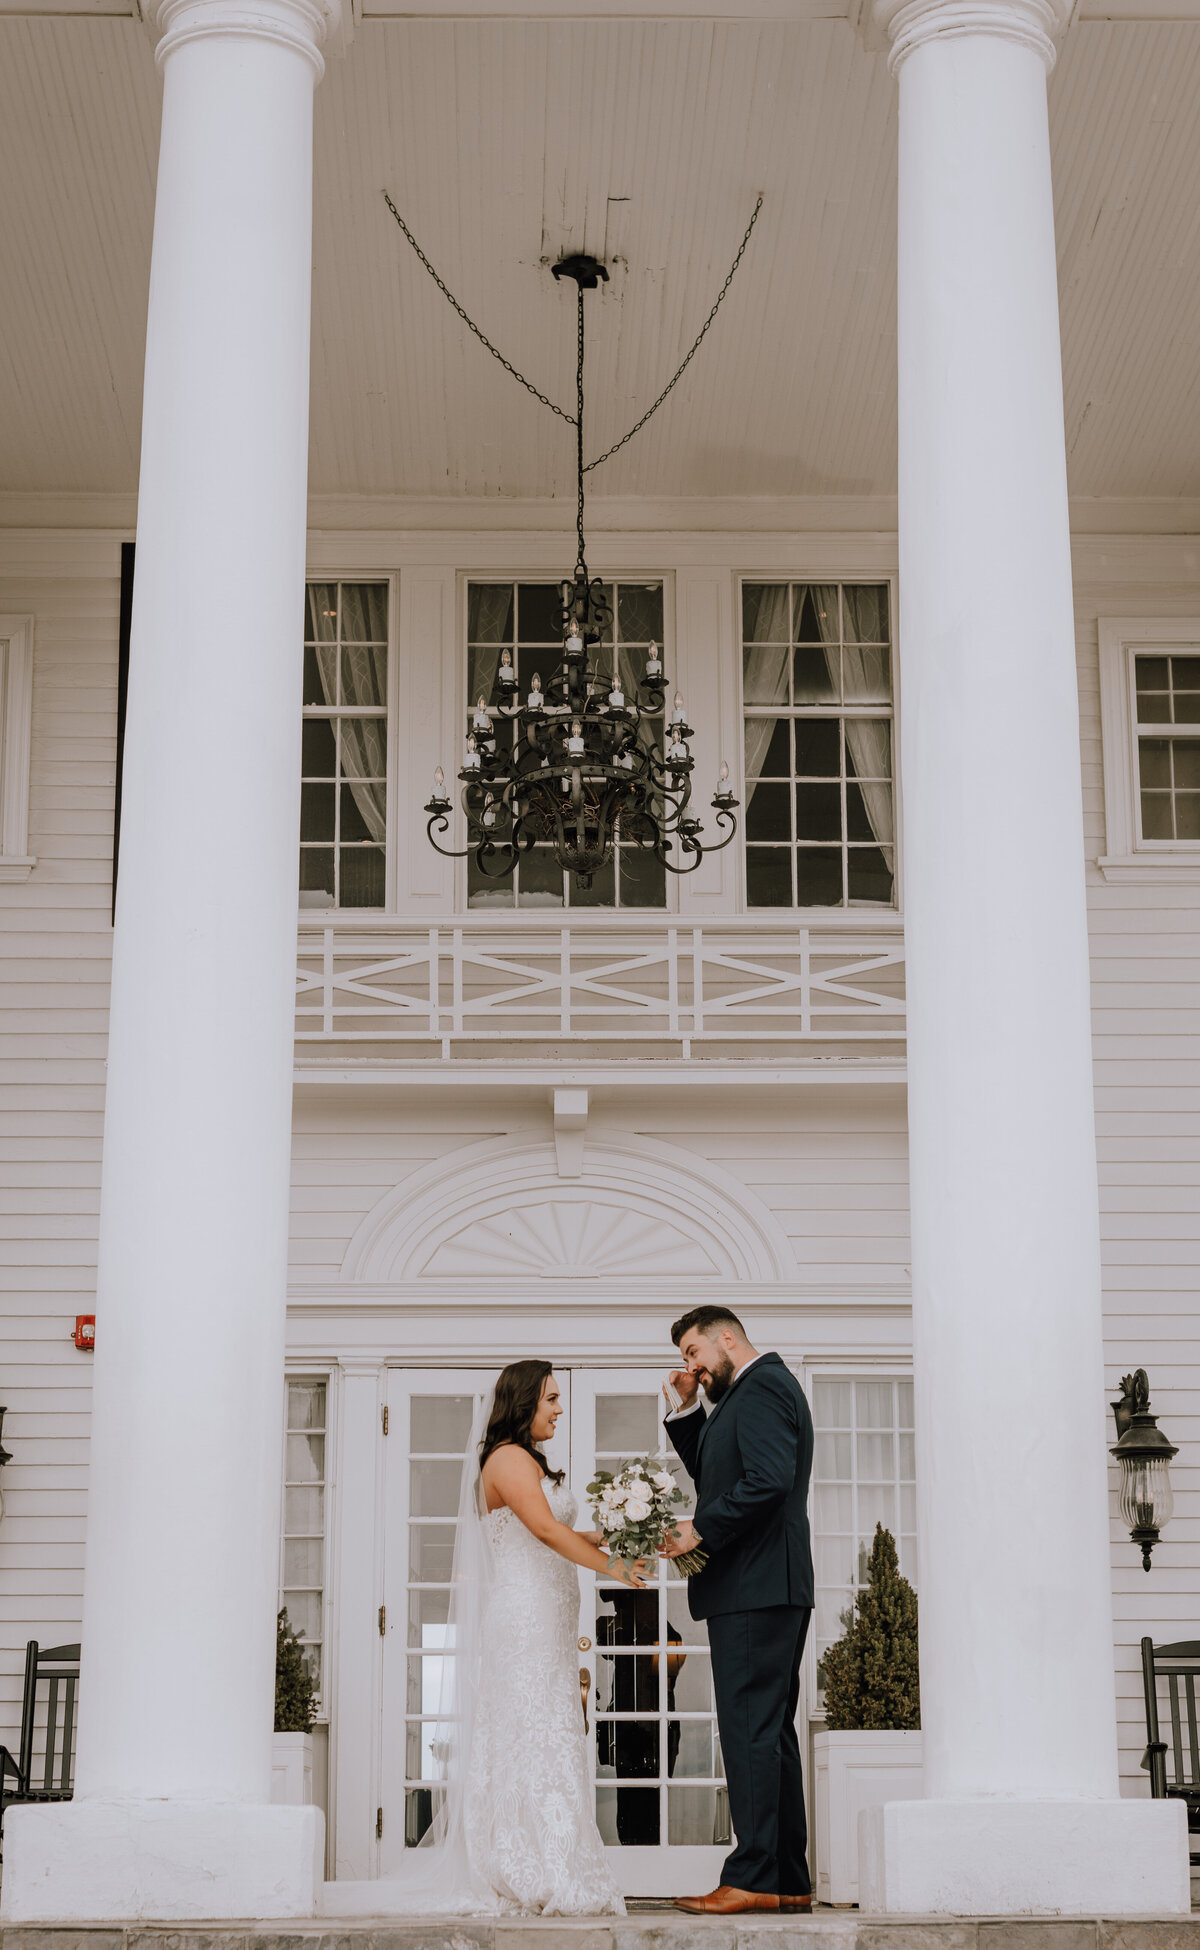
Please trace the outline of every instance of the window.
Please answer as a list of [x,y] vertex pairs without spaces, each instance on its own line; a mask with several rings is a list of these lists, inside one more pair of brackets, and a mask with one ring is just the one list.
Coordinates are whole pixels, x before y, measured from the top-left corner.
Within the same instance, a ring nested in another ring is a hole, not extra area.
[[895,1537],[902,1574],[916,1584],[916,1548],[913,1389],[911,1378],[877,1376],[837,1377],[821,1375],[813,1379],[811,1399],[815,1433],[813,1481],[813,1534],[816,1610],[815,1628],[818,1668],[828,1646],[842,1635],[842,1617],[866,1582],[867,1563],[877,1523],[882,1523]]
[[750,907],[831,907],[888,906],[894,899],[894,820],[889,600],[887,584],[745,583],[742,591],[747,901]]
[[[520,697],[528,694],[535,671],[545,683],[562,656],[561,600],[558,583],[472,583],[468,587],[468,709],[481,697],[493,706],[497,672],[504,648],[511,650]],[[550,848],[538,846],[522,857],[513,875],[490,880],[471,859],[468,863],[468,905],[473,908],[619,907],[660,908],[666,906],[666,868],[647,850],[622,844],[619,836],[614,858],[583,888],[559,867]],[[605,583],[615,622],[591,654],[602,675],[611,677],[616,666],[626,697],[637,697],[650,643],[663,641],[663,587],[661,581]],[[642,719],[641,737],[662,747],[662,716]],[[492,709],[497,743],[511,750],[513,726]]]
[[289,1623],[299,1636],[318,1691],[323,1683],[323,1635],[325,1574],[325,1480],[328,1384],[325,1378],[289,1377],[286,1386],[286,1448],[280,1606],[287,1608]]
[[1101,619],[1099,625],[1100,674],[1107,851],[1097,861],[1106,878],[1196,884],[1200,879],[1200,620],[1151,619],[1147,620]]
[[386,583],[318,582],[307,586],[303,703],[303,736],[300,859],[300,906],[306,907],[382,908],[386,902],[385,849],[387,813],[387,687],[388,591]]
[[32,706],[33,620],[32,616],[0,617],[0,883],[26,880],[37,861],[27,852],[28,836]]
[[1133,659],[1135,690],[1140,832],[1142,844],[1173,841],[1200,842],[1200,645],[1194,654],[1172,655],[1139,652]]

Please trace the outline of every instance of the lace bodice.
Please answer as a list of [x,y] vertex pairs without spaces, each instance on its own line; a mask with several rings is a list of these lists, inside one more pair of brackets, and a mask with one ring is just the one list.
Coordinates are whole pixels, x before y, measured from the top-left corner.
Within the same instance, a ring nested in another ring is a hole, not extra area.
[[[595,1821],[588,1746],[584,1730],[578,1673],[579,1585],[576,1567],[538,1540],[513,1511],[503,1507],[484,1518],[491,1550],[492,1582],[486,1609],[475,1729],[466,1790],[466,1827],[477,1877],[496,1892],[497,1911],[552,1915],[624,1914],[624,1904],[614,1882]],[[546,1480],[542,1485],[553,1516],[571,1526],[577,1515],[577,1502],[567,1487]]]

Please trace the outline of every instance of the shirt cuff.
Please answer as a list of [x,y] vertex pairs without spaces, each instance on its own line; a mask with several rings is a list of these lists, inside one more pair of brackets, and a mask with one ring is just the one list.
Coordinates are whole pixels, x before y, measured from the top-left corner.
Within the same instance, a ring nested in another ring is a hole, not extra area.
[[703,1406],[698,1399],[687,1407],[672,1411],[665,1416],[664,1421],[668,1423],[683,1419],[701,1410]]

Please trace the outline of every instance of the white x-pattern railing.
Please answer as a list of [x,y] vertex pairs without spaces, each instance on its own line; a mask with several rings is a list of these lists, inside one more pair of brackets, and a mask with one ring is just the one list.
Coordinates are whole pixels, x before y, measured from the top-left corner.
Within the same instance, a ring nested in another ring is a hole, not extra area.
[[501,920],[489,916],[428,924],[395,919],[300,926],[296,1034],[301,1043],[439,1044],[443,1058],[469,1053],[471,1046],[502,1043],[668,1045],[668,1053],[689,1057],[697,1042],[756,1057],[810,1043],[900,1042],[904,1035],[903,937],[899,926],[859,929],[741,920],[685,924],[655,916],[628,917],[609,912],[548,925],[537,915]]

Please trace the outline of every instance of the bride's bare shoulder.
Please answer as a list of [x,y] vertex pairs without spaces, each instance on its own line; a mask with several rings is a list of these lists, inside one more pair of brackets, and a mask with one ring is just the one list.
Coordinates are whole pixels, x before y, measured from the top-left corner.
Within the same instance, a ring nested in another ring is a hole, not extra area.
[[536,1460],[527,1450],[515,1443],[505,1443],[498,1446],[488,1458],[480,1474],[490,1511],[520,1499],[541,1484],[543,1472]]

